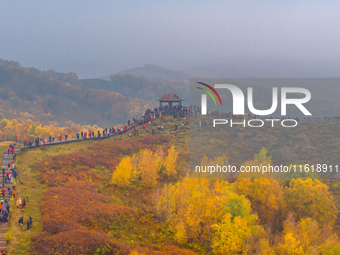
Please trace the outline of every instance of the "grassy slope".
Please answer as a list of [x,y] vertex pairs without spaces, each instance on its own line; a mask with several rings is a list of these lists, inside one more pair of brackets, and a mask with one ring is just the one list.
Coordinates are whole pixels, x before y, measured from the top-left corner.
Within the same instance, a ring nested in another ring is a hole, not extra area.
[[[26,151],[20,152],[17,159],[17,167],[19,170],[19,175],[17,183],[17,187],[18,197],[25,198],[29,198],[29,202],[26,209],[16,209],[16,201],[12,200],[11,203],[11,208],[10,231],[12,231],[12,239],[7,247],[9,254],[26,254],[29,249],[31,242],[30,238],[36,234],[42,231],[41,215],[40,210],[40,204],[46,190],[46,185],[39,182],[38,178],[40,174],[36,166],[39,163],[46,161],[50,158],[57,155],[64,155],[84,149],[84,143],[78,143],[74,144],[69,144],[52,146],[45,150],[43,149],[33,149]],[[25,224],[20,230],[18,223],[20,216],[24,216],[24,222],[26,222],[30,216],[33,218],[33,225],[32,227],[28,232]],[[87,142],[88,144],[92,142]]]
[[[231,129],[223,130],[223,136],[213,137],[205,142],[208,152],[217,138],[230,145],[226,153],[231,162],[238,164],[250,159],[264,146],[269,147],[269,152],[273,155],[273,159],[284,163],[293,160],[297,160],[297,156],[303,161],[315,160],[316,156],[320,155],[332,159],[332,152],[339,140],[338,133],[338,123],[305,123],[300,125],[299,129],[289,131],[283,135],[284,130],[268,128],[260,129],[247,129],[243,130]],[[24,185],[17,185],[19,193],[24,197],[30,197],[30,202],[28,207],[25,211],[14,208],[12,213],[11,226],[13,233],[13,238],[9,246],[10,254],[26,254],[32,244],[30,237],[42,231],[41,215],[39,206],[48,187],[38,181],[39,171],[36,167],[44,162],[48,163],[54,156],[65,155],[74,152],[86,151],[94,146],[106,148],[105,146],[114,143],[121,144],[121,140],[126,142],[130,141],[134,143],[136,138],[129,138],[127,133],[123,135],[102,141],[90,141],[66,145],[47,147],[43,149],[35,149],[21,153],[18,158],[18,168]],[[100,193],[113,197],[116,203],[125,206],[133,207],[142,209],[137,220],[130,220],[123,218],[119,221],[110,225],[108,230],[111,237],[120,242],[134,245],[160,249],[164,243],[169,244],[174,243],[172,233],[154,220],[141,212],[153,209],[152,193],[137,189],[121,190],[113,188],[109,183],[112,170],[104,167],[91,168],[95,177],[100,178],[101,188]],[[179,127],[185,120],[168,117],[154,123],[155,135],[161,134],[169,140],[158,145],[166,149],[172,144],[180,150],[177,170],[181,176],[185,175],[188,169],[189,153],[189,134],[187,130],[174,132],[173,128],[176,121]],[[32,230],[28,231],[19,229],[17,222],[22,213],[25,220],[31,215],[34,223]],[[153,141],[149,135],[152,126],[147,125],[147,131],[139,128],[140,135],[138,139],[150,139],[152,147]],[[117,156],[112,156],[119,161],[125,154],[118,152]],[[165,131],[160,132],[156,129],[158,125],[165,126]],[[100,156],[99,152],[93,151],[94,156]],[[338,191],[334,200],[339,201],[338,196]]]

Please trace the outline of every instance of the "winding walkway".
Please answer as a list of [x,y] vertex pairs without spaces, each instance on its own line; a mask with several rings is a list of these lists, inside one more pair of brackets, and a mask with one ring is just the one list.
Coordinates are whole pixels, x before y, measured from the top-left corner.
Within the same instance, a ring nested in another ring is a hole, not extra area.
[[[7,232],[9,228],[9,222],[5,223],[0,224],[0,249],[6,248],[6,242],[5,235]],[[1,169],[5,168],[5,174],[8,174],[6,173],[11,172],[11,167],[8,167],[8,162],[14,161],[15,164],[16,160],[15,159],[13,160],[13,156],[11,153],[8,156],[7,150],[3,155],[2,165]],[[5,193],[4,200],[6,199],[9,203],[10,197],[7,188],[10,187],[13,189],[12,185],[10,181],[8,181],[6,185],[5,183],[4,186],[0,185],[1,190],[3,188],[5,189]],[[15,148],[15,153],[16,153],[24,148],[22,147],[19,147]],[[5,156],[7,156],[7,164],[5,161]],[[8,221],[10,217],[10,215],[9,214]]]
[[118,132],[107,134],[109,135],[99,136],[101,137],[96,136],[92,138],[87,137],[86,139],[80,137],[79,139],[75,138],[73,138],[66,140],[62,140],[60,141],[58,140],[54,142],[39,143],[39,145],[36,145],[35,143],[31,146],[27,146],[24,148],[32,148],[42,146],[58,145],[59,144],[69,143],[86,140],[97,140],[104,139],[120,135],[124,134],[131,130],[135,127],[139,125],[139,123],[138,125],[140,119],[138,119],[137,123],[131,123],[130,125],[126,125],[126,127],[127,127],[125,132],[122,132],[118,133]]

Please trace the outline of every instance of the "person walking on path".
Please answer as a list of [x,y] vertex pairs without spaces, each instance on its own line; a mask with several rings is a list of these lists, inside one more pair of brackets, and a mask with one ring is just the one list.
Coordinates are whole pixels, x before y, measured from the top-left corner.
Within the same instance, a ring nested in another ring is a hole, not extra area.
[[7,163],[7,156],[5,156],[5,163]]
[[9,195],[10,199],[12,195],[12,191],[11,187],[8,188]]
[[19,226],[20,228],[23,224],[23,216],[21,216],[18,222],[19,222]]
[[59,137],[60,143],[62,140],[62,135],[60,135]]
[[16,195],[16,191],[13,187],[13,197],[14,199]]

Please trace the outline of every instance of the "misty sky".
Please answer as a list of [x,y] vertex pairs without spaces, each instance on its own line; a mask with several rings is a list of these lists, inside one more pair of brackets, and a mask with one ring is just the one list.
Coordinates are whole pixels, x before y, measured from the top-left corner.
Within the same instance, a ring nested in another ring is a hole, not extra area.
[[312,63],[317,66],[338,69],[340,56],[339,40],[340,36],[340,1],[292,1],[288,0],[276,1],[226,1],[184,1],[180,0],[168,1],[129,1],[92,1],[84,0],[72,1],[0,0],[0,58],[19,61],[25,67],[33,66],[43,70],[54,69],[59,72],[75,71],[82,78],[97,77],[150,63],[177,70],[231,61],[253,65],[265,61],[272,61],[286,65],[293,63],[300,65],[308,65]]

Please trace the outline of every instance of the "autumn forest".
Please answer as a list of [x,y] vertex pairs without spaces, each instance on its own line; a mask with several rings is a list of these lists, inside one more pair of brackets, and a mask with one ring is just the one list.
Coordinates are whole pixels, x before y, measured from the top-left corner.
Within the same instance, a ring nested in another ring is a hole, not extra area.
[[[338,254],[340,250],[338,235],[339,231],[339,220],[338,216],[340,196],[338,182],[313,176],[302,178],[237,178],[231,179],[215,178],[189,178],[189,167],[190,150],[189,143],[189,127],[174,131],[174,124],[180,125],[185,119],[165,117],[146,127],[138,126],[139,137],[130,137],[126,134],[100,141],[85,141],[56,146],[36,148],[19,154],[18,167],[22,173],[20,177],[24,184],[18,186],[19,194],[31,198],[26,210],[13,210],[13,225],[9,239],[8,251],[35,254],[254,254]],[[274,162],[283,151],[271,147],[259,149],[255,147],[258,135],[253,139],[247,139],[247,143],[253,152],[242,154],[244,146],[235,146],[233,151],[226,151],[224,155],[210,160],[240,162],[240,164],[259,164],[265,162]],[[26,218],[33,214],[36,222],[31,232],[19,228],[14,221],[21,213]],[[297,143],[293,150],[300,155],[304,154]],[[338,135],[323,125],[324,131],[329,130],[332,137]],[[230,143],[236,145],[241,138],[233,138]],[[313,123],[315,128],[322,128],[322,123]],[[269,137],[278,131],[268,129]],[[292,140],[298,139],[298,132],[292,135]],[[329,148],[332,141],[325,141],[325,146]],[[155,135],[149,135],[152,128],[156,129]],[[157,130],[158,125],[164,126],[164,130]],[[242,137],[249,135],[248,130]]]

